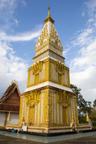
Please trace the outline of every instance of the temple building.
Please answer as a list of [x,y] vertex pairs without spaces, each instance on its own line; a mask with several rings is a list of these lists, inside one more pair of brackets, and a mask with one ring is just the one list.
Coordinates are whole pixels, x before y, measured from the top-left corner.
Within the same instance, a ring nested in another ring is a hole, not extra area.
[[2,97],[0,99],[0,128],[5,128],[9,127],[8,128],[13,125],[17,125],[19,120],[19,114],[20,98],[20,94],[17,83],[14,81],[9,86]]
[[29,67],[28,72],[28,78],[27,87],[25,91],[21,96],[20,103],[20,119],[19,123],[22,127],[23,124],[27,125],[27,130],[31,132],[42,133],[50,134],[51,133],[59,133],[68,131],[72,131],[74,125],[75,129],[78,125],[78,121],[77,102],[77,98],[70,87],[70,72],[69,68],[65,65],[63,54],[63,47],[58,34],[55,28],[54,22],[55,24],[55,22],[51,16],[50,11],[50,9],[48,9],[48,15],[44,22],[44,26],[43,26],[41,34],[39,37],[35,47],[35,56],[33,59],[33,64]]

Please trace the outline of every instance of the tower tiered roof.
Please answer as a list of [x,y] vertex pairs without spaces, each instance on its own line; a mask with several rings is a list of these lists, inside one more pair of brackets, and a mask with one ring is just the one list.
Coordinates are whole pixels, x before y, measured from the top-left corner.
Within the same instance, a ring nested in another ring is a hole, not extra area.
[[51,18],[50,8],[48,8],[48,15],[45,20],[44,23],[44,27],[43,25],[42,31],[40,35],[36,44],[36,56],[40,55],[46,51],[50,50],[51,51],[56,54],[62,57],[63,53],[63,47],[58,34],[55,28],[54,21],[52,17]]

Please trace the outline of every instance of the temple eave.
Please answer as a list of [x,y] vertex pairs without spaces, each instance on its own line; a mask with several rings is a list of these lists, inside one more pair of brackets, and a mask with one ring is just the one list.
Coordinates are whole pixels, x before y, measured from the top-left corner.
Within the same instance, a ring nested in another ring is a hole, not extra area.
[[30,87],[25,90],[25,92],[26,92],[38,89],[46,87],[50,87],[57,88],[58,89],[67,91],[73,93],[71,88],[64,86],[51,82],[47,81],[48,82],[44,82],[35,86]]

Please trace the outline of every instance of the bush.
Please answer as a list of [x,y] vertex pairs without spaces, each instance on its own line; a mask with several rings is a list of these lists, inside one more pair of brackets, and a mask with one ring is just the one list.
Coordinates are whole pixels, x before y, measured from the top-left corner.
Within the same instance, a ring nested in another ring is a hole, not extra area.
[[96,128],[96,121],[92,121],[92,124],[93,128]]
[[84,124],[84,123],[88,123],[86,120],[86,116],[79,116],[79,123]]

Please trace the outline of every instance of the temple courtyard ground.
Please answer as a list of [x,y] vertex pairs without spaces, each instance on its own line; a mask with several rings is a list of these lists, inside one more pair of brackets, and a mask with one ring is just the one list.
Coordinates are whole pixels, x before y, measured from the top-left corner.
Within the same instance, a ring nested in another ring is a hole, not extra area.
[[43,136],[37,135],[39,136],[27,134],[15,133],[10,132],[6,131],[1,131],[0,129],[0,144],[16,144],[14,143],[19,144],[42,144],[46,143],[53,144],[96,144],[96,131],[86,132],[82,132],[75,134],[77,133],[71,134],[73,133],[69,134],[62,135],[56,136]]
[[[85,137],[77,139],[69,140],[65,141],[61,141],[59,142],[60,141],[56,142],[51,143],[53,142],[49,143],[51,144],[96,144],[96,136],[91,136],[89,137]],[[34,142],[26,140],[15,138],[10,137],[6,136],[4,136],[0,135],[0,144],[16,144],[14,143],[19,144],[43,144],[39,142]]]

